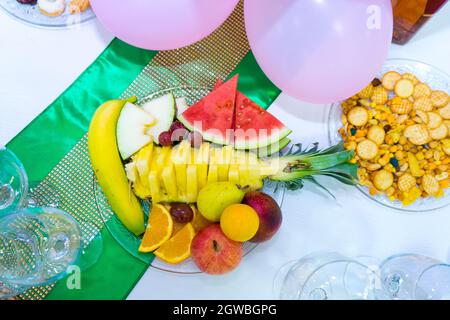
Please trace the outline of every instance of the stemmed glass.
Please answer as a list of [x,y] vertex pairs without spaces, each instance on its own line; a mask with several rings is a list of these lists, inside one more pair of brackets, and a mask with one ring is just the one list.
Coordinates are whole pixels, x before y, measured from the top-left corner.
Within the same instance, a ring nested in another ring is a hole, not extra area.
[[66,276],[70,267],[77,267],[80,271],[84,271],[93,265],[97,260],[102,250],[101,236],[97,235],[90,244],[90,250],[85,252],[85,241],[79,223],[69,214],[62,210],[49,207],[41,207],[39,208],[26,208],[9,214],[0,219],[0,298],[7,298],[18,294],[33,286],[41,286],[50,284]]
[[[53,187],[47,184],[43,185],[34,184],[37,188],[29,190],[29,183],[24,167],[18,158],[10,151],[5,148],[0,148],[0,299],[16,295],[33,286],[47,285],[65,276],[70,265],[76,265],[83,271],[87,269],[97,261],[103,249],[102,238],[98,228],[83,220],[83,227],[70,215],[64,211],[56,208],[59,201],[58,195]],[[40,194],[38,198],[28,197],[35,191]],[[36,205],[46,205],[40,208]]]
[[58,207],[59,203],[59,195],[54,186],[49,182],[42,183],[35,181],[29,181],[24,167],[20,160],[9,150],[6,147],[0,148],[0,215],[10,212],[23,207],[35,207],[42,205],[53,207]]
[[349,258],[334,252],[318,252],[306,256],[297,261],[292,261],[281,268],[274,280],[274,290],[276,298],[290,300],[341,300],[345,299],[356,300],[370,300],[375,299],[375,293],[378,283],[378,278],[376,272],[366,265],[354,259]]
[[5,148],[0,147],[0,217],[6,213],[26,205],[28,193],[28,179],[24,168],[22,164],[16,156],[12,152]]
[[450,299],[450,265],[435,259],[420,255],[414,254],[401,254],[388,257],[380,266],[380,276],[383,289],[388,294],[388,298],[396,300],[446,300]]

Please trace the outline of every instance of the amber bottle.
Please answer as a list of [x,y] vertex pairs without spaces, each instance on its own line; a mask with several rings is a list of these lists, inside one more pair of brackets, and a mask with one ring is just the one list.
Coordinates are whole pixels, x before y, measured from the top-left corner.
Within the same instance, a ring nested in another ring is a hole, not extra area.
[[394,17],[394,27],[393,42],[399,44],[404,44],[409,41],[426,22],[442,7],[449,1],[447,0],[392,0]]

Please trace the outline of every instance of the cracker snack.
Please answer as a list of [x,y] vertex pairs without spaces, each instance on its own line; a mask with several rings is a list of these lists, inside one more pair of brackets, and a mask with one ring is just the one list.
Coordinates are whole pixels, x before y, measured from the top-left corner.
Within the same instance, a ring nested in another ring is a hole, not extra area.
[[342,104],[344,127],[339,131],[344,141],[346,148],[355,150],[355,156],[351,161],[359,165],[358,173],[361,183],[369,188],[370,194],[374,195],[384,193],[393,201],[398,199],[406,206],[421,198],[432,197],[443,197],[445,189],[450,188],[450,99],[448,93],[441,90],[434,90],[411,73],[401,74],[395,71],[389,71],[380,80],[376,79],[359,93]]

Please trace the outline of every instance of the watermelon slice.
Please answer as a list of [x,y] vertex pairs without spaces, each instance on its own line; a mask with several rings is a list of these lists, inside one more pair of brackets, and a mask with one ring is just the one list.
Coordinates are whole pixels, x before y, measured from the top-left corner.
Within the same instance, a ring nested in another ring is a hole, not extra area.
[[[233,122],[234,136],[234,147],[237,149],[251,149],[262,148],[276,143],[284,138],[291,133],[290,129],[284,126],[284,124],[241,92],[237,91],[235,107],[235,117]],[[215,86],[215,89],[220,88],[222,83],[219,78]]]
[[284,124],[271,114],[251,100],[243,94],[238,91],[235,106],[235,119],[234,124],[235,128],[234,145],[235,149],[253,149],[265,147],[281,140],[291,133],[291,130],[284,126]]
[[238,75],[236,75],[202,99],[182,113],[178,118],[183,124],[187,128],[192,131],[196,131],[200,132],[205,140],[224,145],[231,142],[230,132],[233,127],[235,105],[237,89]]

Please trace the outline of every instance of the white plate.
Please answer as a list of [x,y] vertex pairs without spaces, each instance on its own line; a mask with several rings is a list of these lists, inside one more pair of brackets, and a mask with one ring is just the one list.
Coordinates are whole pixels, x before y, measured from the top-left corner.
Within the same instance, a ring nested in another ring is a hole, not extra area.
[[96,17],[91,8],[79,14],[70,14],[68,9],[70,1],[67,0],[66,10],[62,15],[55,17],[49,17],[41,13],[36,5],[21,4],[15,0],[0,0],[0,7],[13,17],[23,22],[36,26],[46,28],[68,28],[88,21]]

